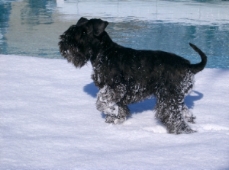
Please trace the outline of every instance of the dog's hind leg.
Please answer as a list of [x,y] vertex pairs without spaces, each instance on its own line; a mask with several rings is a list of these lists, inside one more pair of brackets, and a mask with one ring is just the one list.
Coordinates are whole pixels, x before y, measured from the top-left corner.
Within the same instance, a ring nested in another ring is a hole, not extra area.
[[184,133],[192,133],[194,132],[186,122],[184,117],[182,113],[183,106],[182,105],[183,96],[181,95],[175,95],[169,94],[171,95],[165,95],[162,97],[158,97],[157,100],[156,113],[156,117],[160,119],[161,121],[166,127],[169,133],[173,133],[177,134]]
[[102,112],[106,115],[106,123],[111,123],[118,124],[123,123],[126,119],[127,115],[129,114],[129,110],[127,106],[122,104],[120,102],[124,94],[118,93],[114,91],[114,90],[107,86],[105,86],[98,92],[96,105],[98,110]]
[[[182,80],[180,84],[180,89],[182,89],[182,94],[188,95],[191,91],[193,87],[194,83],[194,75],[191,71],[187,71],[187,72],[183,78],[183,82]],[[192,113],[185,104],[183,100],[182,106],[182,110],[183,116],[187,122],[194,123],[195,123],[194,121],[196,117],[195,116],[194,117]]]
[[193,114],[183,102],[182,107],[182,112],[183,116],[187,122],[191,123],[195,123],[195,121],[196,117],[194,116],[193,115]]

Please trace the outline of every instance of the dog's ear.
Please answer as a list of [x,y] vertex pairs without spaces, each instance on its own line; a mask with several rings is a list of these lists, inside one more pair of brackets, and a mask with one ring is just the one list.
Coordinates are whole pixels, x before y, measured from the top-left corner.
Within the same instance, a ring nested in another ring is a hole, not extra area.
[[93,31],[95,36],[99,36],[103,31],[104,33],[105,28],[107,27],[108,23],[107,21],[104,21],[100,19],[94,19],[93,24]]
[[88,21],[88,19],[83,17],[81,17],[78,21],[76,25],[79,26],[83,24],[86,24]]

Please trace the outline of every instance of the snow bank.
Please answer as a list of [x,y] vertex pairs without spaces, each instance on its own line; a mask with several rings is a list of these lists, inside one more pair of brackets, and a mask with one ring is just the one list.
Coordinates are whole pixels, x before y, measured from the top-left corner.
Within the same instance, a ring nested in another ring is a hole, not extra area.
[[186,103],[197,118],[196,124],[190,125],[199,132],[188,135],[175,135],[167,134],[165,129],[154,117],[153,108],[156,100],[150,99],[130,106],[131,116],[123,125],[111,125],[104,123],[104,117],[95,107],[97,89],[90,78],[91,70],[90,64],[80,69],[76,69],[65,60],[57,59],[45,59],[29,57],[0,55],[0,169],[21,169],[25,170],[42,169],[107,169],[112,170],[123,169],[127,170],[140,169],[148,170],[189,169],[225,170],[229,168],[229,98],[229,70],[207,69],[196,75],[196,82],[195,91],[186,97]]

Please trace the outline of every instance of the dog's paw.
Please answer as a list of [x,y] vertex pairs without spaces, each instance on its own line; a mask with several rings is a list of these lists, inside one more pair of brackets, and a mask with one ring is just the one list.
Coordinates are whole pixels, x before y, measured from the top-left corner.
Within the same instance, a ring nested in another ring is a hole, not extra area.
[[115,119],[116,119],[116,115],[112,114],[113,115],[106,115],[106,119],[105,122],[108,123],[114,123]]
[[185,130],[180,129],[175,131],[169,131],[169,133],[178,134],[189,134],[197,132],[198,131],[192,130],[190,127],[189,129],[185,129]]
[[114,124],[123,124],[121,123],[125,122],[126,118],[117,118],[114,120]]
[[189,125],[184,122],[182,123],[178,126],[168,126],[167,129],[169,133],[178,134],[189,134],[197,132],[198,131],[196,131],[192,129],[191,128]]
[[184,106],[183,112],[183,116],[186,121],[190,123],[195,123],[195,121],[196,117],[194,116],[193,115],[191,111],[187,109],[189,108],[185,107]]
[[194,133],[198,131],[194,130],[193,130],[190,128],[185,130],[184,129],[183,133],[188,134]]
[[185,128],[179,129],[175,131],[175,134],[189,134],[197,132],[198,131],[193,130],[189,127],[187,127]]
[[106,118],[105,122],[108,123],[118,124],[122,124],[126,119],[125,117],[120,117],[113,114],[111,115],[107,115]]
[[192,117],[187,117],[185,118],[187,122],[192,123],[194,124],[195,122],[196,117],[194,116],[190,116]]

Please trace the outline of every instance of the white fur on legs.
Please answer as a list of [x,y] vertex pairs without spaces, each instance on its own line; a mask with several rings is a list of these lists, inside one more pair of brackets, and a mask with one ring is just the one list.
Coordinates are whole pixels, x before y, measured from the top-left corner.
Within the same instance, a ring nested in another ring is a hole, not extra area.
[[102,112],[104,112],[104,114],[108,114],[117,116],[118,114],[118,107],[116,103],[112,101],[114,100],[114,96],[115,95],[113,91],[109,88],[107,87],[109,86],[105,86],[101,89],[100,90],[97,95],[97,100],[96,105],[98,110]]
[[183,105],[182,109],[182,113],[184,118],[187,122],[194,123],[196,123],[194,121],[196,117],[194,116],[193,115],[193,114],[188,108],[186,105]]
[[114,90],[107,86],[105,86],[98,92],[96,105],[98,110],[106,114],[106,122],[109,123],[119,124],[124,122],[129,111],[128,110],[127,106],[122,106],[121,104],[117,104],[117,102],[114,102],[116,97],[114,91]]

